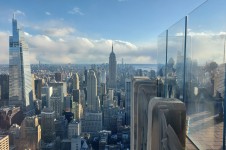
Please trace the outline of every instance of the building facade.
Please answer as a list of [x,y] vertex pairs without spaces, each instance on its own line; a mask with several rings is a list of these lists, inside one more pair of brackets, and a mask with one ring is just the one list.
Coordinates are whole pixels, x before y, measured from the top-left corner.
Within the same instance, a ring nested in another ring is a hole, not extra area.
[[157,96],[156,80],[152,80],[146,77],[133,77],[132,81],[131,82],[131,90],[132,94],[131,99],[131,117],[132,115],[130,122],[131,126],[130,135],[130,148],[134,150],[146,149],[147,143],[147,136],[148,126],[147,128],[148,120],[148,106],[150,99]]
[[41,128],[38,122],[38,118],[35,116],[33,117],[26,117],[23,121],[21,125],[20,132],[20,139],[18,144],[17,142],[17,148],[20,149],[40,149],[41,147]]
[[58,118],[62,115],[63,111],[63,104],[61,98],[62,97],[56,97],[52,96],[51,98],[50,96],[50,107],[49,108],[53,111],[55,112],[55,118]]
[[35,95],[36,99],[42,100],[41,99],[41,91],[43,83],[42,79],[36,79],[34,80],[35,84],[34,83],[35,87]]
[[42,86],[41,97],[42,103],[42,107],[50,107],[50,97],[52,96],[53,92],[53,88],[48,86],[47,83],[43,88]]
[[73,102],[81,103],[80,102],[80,90],[76,89],[73,89],[72,93],[73,97]]
[[70,139],[74,136],[80,136],[81,132],[81,122],[79,122],[75,120],[72,121],[72,122],[68,124],[68,139]]
[[8,101],[9,99],[9,75],[7,74],[1,74],[0,77],[0,101]]
[[17,26],[17,20],[13,16],[12,23],[12,31],[13,35],[9,37],[9,100],[10,104],[16,105],[18,106],[22,106],[23,110],[26,111],[33,109],[33,96],[32,85],[31,72],[29,58],[29,52],[27,44],[26,44],[23,36],[21,31]]
[[63,78],[63,77],[62,73],[58,72],[56,72],[55,75],[55,80],[58,82],[62,82]]
[[99,97],[98,99],[97,94],[97,81],[95,73],[93,70],[90,70],[88,75],[87,82],[87,111],[90,111],[95,112],[99,111],[100,107]]
[[77,73],[76,73],[74,74],[73,75],[73,89],[75,89],[79,90],[79,77]]
[[96,134],[100,131],[102,130],[102,113],[95,113],[87,112],[86,114],[85,112],[84,118],[81,123],[82,123],[82,132],[85,133]]
[[54,111],[49,110],[51,109],[44,108],[42,112],[41,113],[41,122],[42,132],[41,130],[42,137],[42,141],[44,141],[46,143],[50,143],[54,140],[56,135],[55,130],[55,122],[54,124],[55,115]]
[[71,140],[71,150],[81,150],[81,137],[79,136],[74,136]]
[[9,150],[9,136],[7,135],[0,135],[0,149],[3,150]]
[[126,118],[126,125],[130,125],[130,119],[131,115],[130,117],[131,112],[130,114],[131,99],[131,79],[128,79],[128,77],[125,81],[125,104]]
[[116,64],[117,66],[116,56],[113,50],[113,44],[112,46],[112,52],[110,53],[109,62],[109,88],[111,88],[116,89],[117,81],[116,77],[117,75],[117,68]]

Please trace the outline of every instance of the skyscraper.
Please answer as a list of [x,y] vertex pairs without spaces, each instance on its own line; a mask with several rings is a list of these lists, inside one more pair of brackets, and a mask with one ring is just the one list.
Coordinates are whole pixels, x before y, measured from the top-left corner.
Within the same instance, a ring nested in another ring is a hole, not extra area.
[[79,136],[73,136],[71,140],[71,150],[80,150],[81,148],[81,137]]
[[9,37],[9,100],[10,104],[22,106],[23,111],[28,111],[32,109],[33,105],[33,100],[31,74],[29,58],[29,54],[28,47],[24,40],[23,33],[17,26],[17,20],[13,16],[12,23],[12,31],[13,35]]
[[113,44],[112,46],[112,52],[110,53],[109,62],[109,88],[117,89],[116,88],[116,74],[117,72],[116,67],[117,61],[116,63],[116,58],[115,54],[113,50]]
[[74,119],[76,120],[80,120],[80,119],[82,115],[83,110],[80,98],[81,97],[80,90],[77,89],[73,89],[73,94],[72,92],[73,96],[72,107],[71,112],[74,113]]
[[42,112],[41,113],[41,123],[42,131],[41,129],[42,140],[46,143],[50,143],[54,140],[56,135],[55,130],[55,122],[54,124],[55,115],[54,111],[49,110],[51,109],[44,108]]
[[78,89],[79,91],[79,77],[77,73],[76,73],[74,74],[73,75],[73,89]]
[[0,77],[0,105],[3,105],[8,104],[9,96],[9,75],[7,74],[1,74]]
[[125,83],[125,104],[126,118],[126,124],[129,125],[130,125],[130,119],[131,115],[130,117],[131,112],[130,108],[131,110],[131,79],[126,78]]
[[85,133],[90,133],[92,135],[97,135],[100,130],[101,132],[102,128],[102,113],[100,112],[86,112],[83,119],[81,123],[82,127],[82,132]]
[[35,82],[35,91],[32,92],[35,92],[36,99],[42,100],[41,99],[41,90],[43,83],[42,79],[35,79],[34,84]]
[[55,75],[55,80],[58,82],[62,82],[62,77],[63,79],[62,73],[58,72],[56,72]]
[[68,138],[70,139],[74,136],[80,136],[81,132],[81,123],[75,120],[71,121],[68,125]]
[[82,124],[82,132],[86,133],[95,134],[99,131],[102,130],[102,114],[100,111],[100,101],[98,96],[97,95],[97,79],[94,70],[90,70],[87,77],[87,108],[85,111],[84,117],[81,124]]
[[50,99],[50,107],[49,108],[55,112],[55,118],[58,118],[62,115],[63,111],[63,103],[61,97],[59,97],[51,96]]
[[100,83],[102,83],[106,84],[106,73],[105,69],[102,69],[101,72],[101,79]]
[[99,107],[100,103],[99,102],[99,98],[97,96],[97,81],[95,73],[93,70],[90,70],[88,74],[87,83],[87,103],[88,111],[95,111],[95,112],[99,111]]
[[17,146],[18,149],[40,149],[41,147],[41,128],[38,122],[38,117],[36,116],[32,116],[34,117],[26,117],[23,121],[21,125],[20,132],[20,138],[19,142]]
[[42,107],[47,106],[45,107],[50,107],[50,97],[52,96],[53,92],[53,87],[49,87],[47,83],[46,84],[43,88],[42,86],[41,97],[42,103]]
[[76,89],[73,89],[72,93],[73,97],[73,102],[81,103],[80,102],[80,90]]

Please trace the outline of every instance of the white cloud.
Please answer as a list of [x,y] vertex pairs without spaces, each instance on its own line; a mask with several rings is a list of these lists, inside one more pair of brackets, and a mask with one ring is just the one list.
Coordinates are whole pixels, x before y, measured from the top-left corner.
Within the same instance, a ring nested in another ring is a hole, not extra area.
[[[191,36],[226,36],[226,32],[220,31],[222,32],[215,33],[217,32],[207,31],[199,32],[195,32],[190,29],[188,29],[188,34],[186,35]],[[179,32],[174,35],[176,36],[184,36],[185,35],[184,32]]]
[[44,13],[49,16],[51,15],[51,13],[47,11],[47,12]]
[[[195,32],[190,29],[189,30],[187,37],[187,57],[197,61],[199,65],[204,65],[208,62],[214,61],[220,64],[223,62],[224,46],[224,42],[226,39],[226,32],[217,32],[209,31]],[[184,35],[181,33],[175,33],[177,34],[173,37],[169,37],[168,40],[168,47],[169,55],[172,56],[177,56],[177,52],[179,51],[183,52],[184,46]]]
[[17,10],[13,12],[15,13],[13,14],[17,15],[21,15],[25,16],[25,13],[23,11]]
[[81,11],[79,7],[75,7],[71,10],[67,12],[70,14],[76,14],[83,15],[85,14]]
[[0,63],[3,64],[7,64],[9,62],[8,49],[9,51],[8,44],[9,34],[8,32],[0,31],[0,39],[1,43],[0,50]]
[[[29,32],[24,32],[25,38],[28,44],[30,52],[30,59],[31,63],[38,63],[39,59],[43,63],[107,63],[108,61],[112,46],[112,42],[114,45],[114,51],[116,56],[119,63],[123,57],[125,63],[142,63],[156,63],[157,56],[156,55],[157,49],[156,45],[152,44],[144,47],[136,45],[133,43],[127,41],[106,39],[93,39],[85,37],[81,37],[73,34],[73,30],[70,30],[62,28],[58,31],[58,27],[56,30],[51,30],[52,35],[43,33],[42,35],[38,34],[38,35],[27,33]],[[216,33],[210,32],[205,32],[195,33],[189,32],[192,37],[187,37],[187,56],[192,58],[194,60],[198,60],[198,64],[205,64],[205,62],[214,61],[218,63],[222,63],[223,58],[224,38],[225,32],[220,32]],[[0,39],[1,43],[0,52],[0,63],[8,63],[8,44],[9,32],[4,31],[0,31]],[[169,54],[172,55],[177,56],[177,53],[173,54],[173,52],[183,49],[183,42],[177,42],[180,38],[178,39],[172,39],[172,41],[169,41]]]
[[[25,39],[28,44],[30,53],[30,63],[38,63],[39,60],[43,63],[81,63],[79,64],[86,63],[108,63],[109,55],[111,51],[112,41],[114,44],[114,51],[116,56],[119,63],[123,57],[125,62],[126,63],[156,63],[156,58],[152,56],[156,53],[156,49],[154,46],[146,47],[139,47],[129,42],[117,40],[101,39],[96,40],[83,37],[70,36],[70,38],[57,38],[57,39],[49,37],[48,35],[36,35],[25,32]],[[8,63],[8,32],[0,32],[0,39],[3,43],[0,48],[0,63]]]
[[70,35],[75,34],[76,30],[74,27],[70,26],[68,26],[62,18],[58,19],[50,19],[46,21],[37,23],[30,23],[32,22],[26,23],[26,28],[30,28],[41,34],[47,35],[51,37],[55,37],[59,39],[59,38],[63,38]]
[[56,36],[54,37],[62,36],[60,37],[65,36],[66,36],[70,34],[74,33],[75,29],[70,27],[64,27],[62,28],[51,28],[44,30],[44,33],[50,36]]
[[61,38],[60,37],[58,41],[61,42],[65,42],[65,40]]
[[29,49],[32,56],[31,63],[38,63],[39,59],[43,63],[80,63],[78,64],[87,63],[107,63],[112,46],[112,41],[114,44],[114,51],[119,62],[123,57],[126,63],[156,63],[156,57],[154,57],[156,50],[155,46],[145,47],[146,48],[136,46],[129,42],[117,40],[102,39],[96,40],[83,37],[70,36],[70,38],[62,39],[64,38],[53,39],[46,35],[34,35],[31,37],[26,37],[26,40],[29,46]]
[[27,36],[28,37],[32,37],[32,35],[30,33],[26,32],[24,32],[25,38]]

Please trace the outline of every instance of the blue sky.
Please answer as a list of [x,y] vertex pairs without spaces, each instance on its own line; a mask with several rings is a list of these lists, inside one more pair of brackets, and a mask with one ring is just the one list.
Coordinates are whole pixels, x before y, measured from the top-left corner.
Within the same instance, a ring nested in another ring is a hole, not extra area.
[[[16,12],[16,17],[25,34],[30,49],[31,59],[31,63],[36,63],[40,60],[44,63],[107,63],[111,47],[112,40],[113,41],[117,58],[120,61],[122,57],[128,63],[155,63],[156,53],[156,42],[157,36],[171,25],[186,15],[196,7],[206,0],[91,0],[56,0],[52,1],[42,0],[24,0],[22,1],[14,0],[8,1],[0,1],[0,41],[4,46],[0,47],[0,58],[0,63],[8,63],[8,37],[11,33],[11,23],[12,13]],[[60,54],[61,59],[58,58]],[[97,56],[97,54],[103,54]]]

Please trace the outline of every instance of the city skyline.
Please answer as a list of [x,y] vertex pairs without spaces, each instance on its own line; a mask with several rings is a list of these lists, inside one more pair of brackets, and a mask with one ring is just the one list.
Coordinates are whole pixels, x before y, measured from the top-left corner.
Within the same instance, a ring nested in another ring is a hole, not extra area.
[[[1,10],[0,16],[0,149],[85,150],[91,149],[98,150],[113,149],[122,150],[179,149],[226,149],[226,104],[226,65],[225,61],[226,27],[226,17],[225,0],[214,1],[207,0],[184,15],[183,12],[189,9],[192,1],[202,2],[198,0],[182,1],[176,0],[168,1],[162,0],[156,1],[152,0],[138,2],[138,0],[94,0],[89,4],[86,0],[68,1],[64,3],[59,0],[53,2],[40,0],[18,2],[14,0],[0,3]],[[171,22],[176,16],[181,17],[178,21],[161,31],[165,21]],[[8,64],[1,63],[8,59]],[[3,49],[7,47],[7,54]]]
[[[63,7],[60,11],[53,6],[51,6],[52,3],[43,1],[33,2],[26,1],[26,6],[29,5],[31,7],[25,7],[24,3],[18,3],[14,1],[10,2],[0,2],[2,12],[0,22],[0,39],[2,43],[2,47],[0,49],[0,64],[8,64],[8,46],[6,37],[9,35],[9,20],[14,12],[19,23],[25,33],[25,37],[30,49],[30,60],[32,64],[36,64],[40,61],[41,63],[52,64],[61,63],[65,64],[70,63],[74,64],[95,63],[104,63],[108,62],[106,57],[111,50],[111,44],[114,42],[115,52],[118,56],[118,62],[121,62],[123,57],[125,63],[141,64],[154,63],[156,62],[156,36],[164,29],[193,9],[202,3],[205,0],[181,2],[177,0],[173,2],[177,3],[177,7],[171,4],[171,2],[159,1],[146,1],[142,2],[130,0],[112,0],[110,1],[96,1],[95,3],[91,3],[80,1],[74,2],[70,1],[66,3],[61,1],[56,1],[54,5]],[[166,6],[173,10],[171,15],[166,13],[159,13],[160,11],[166,12]],[[95,54],[99,53],[98,58]],[[167,19],[159,19],[161,18],[169,18]],[[61,59],[58,58],[60,54]]]

